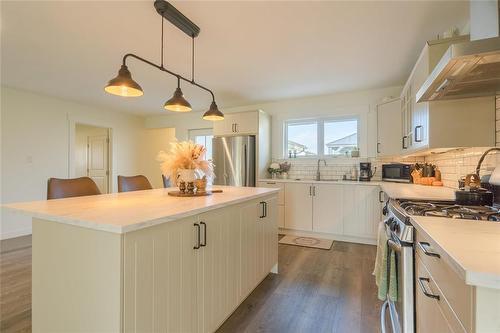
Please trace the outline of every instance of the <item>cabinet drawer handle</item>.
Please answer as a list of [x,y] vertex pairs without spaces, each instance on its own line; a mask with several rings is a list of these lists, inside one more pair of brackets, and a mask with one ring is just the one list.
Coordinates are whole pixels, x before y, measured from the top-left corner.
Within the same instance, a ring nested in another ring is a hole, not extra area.
[[266,182],[266,184],[273,185],[277,184],[275,183],[277,182]]
[[380,153],[380,145],[382,144],[378,143],[377,144],[377,153]]
[[427,242],[417,242],[418,245],[421,250],[428,256],[440,258],[440,254],[432,252],[431,252],[426,248],[430,246],[431,245]]
[[194,245],[193,249],[199,249],[200,247],[200,225],[198,223],[194,223],[194,225],[197,229],[197,242],[195,246]]
[[263,201],[260,202],[261,206],[261,216],[260,214],[259,218],[264,218],[265,216],[265,202]]
[[205,222],[200,222],[200,225],[203,225],[204,232],[203,233],[203,243],[199,245],[202,247],[205,247],[207,243],[207,226]]
[[422,142],[422,135],[420,135],[420,139],[418,138],[419,136],[417,135],[419,131],[419,129],[423,129],[423,126],[421,125],[415,127],[415,132],[414,134],[415,138],[415,142]]
[[430,279],[429,278],[419,277],[418,279],[418,283],[421,290],[424,295],[430,298],[440,300],[440,296],[438,295],[433,294],[427,291],[427,290],[424,285],[423,281],[425,281],[428,285],[430,281]]
[[236,134],[238,131],[238,126],[237,128],[238,124],[236,122],[234,125]]
[[408,148],[405,140],[409,137],[405,135],[404,137],[403,135],[402,142],[402,149],[406,149]]
[[313,188],[313,196],[316,196],[316,187],[315,186],[311,187]]
[[383,191],[379,191],[379,202],[382,203],[384,202],[383,196],[382,196],[384,192]]
[[309,186],[309,195],[312,196],[312,186]]

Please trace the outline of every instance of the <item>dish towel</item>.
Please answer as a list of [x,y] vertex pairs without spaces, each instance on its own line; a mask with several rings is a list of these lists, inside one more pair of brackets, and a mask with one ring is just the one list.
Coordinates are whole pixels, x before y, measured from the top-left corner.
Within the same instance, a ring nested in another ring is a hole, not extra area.
[[387,242],[389,238],[385,226],[385,222],[380,222],[378,228],[378,238],[376,259],[373,274],[375,277],[375,281],[378,288],[378,298],[384,302],[388,296],[391,301],[397,301],[398,295],[397,279],[396,260],[396,254],[389,247]]

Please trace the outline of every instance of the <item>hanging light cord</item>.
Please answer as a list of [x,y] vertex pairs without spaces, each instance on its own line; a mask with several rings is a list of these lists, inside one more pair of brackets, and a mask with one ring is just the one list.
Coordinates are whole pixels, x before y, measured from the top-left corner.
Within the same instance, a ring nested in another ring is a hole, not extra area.
[[164,65],[164,21],[163,23],[164,19],[162,15],[161,18],[161,65],[160,65],[163,69]]
[[194,82],[194,76],[195,58],[195,38],[196,37],[192,36],[192,70],[191,81]]

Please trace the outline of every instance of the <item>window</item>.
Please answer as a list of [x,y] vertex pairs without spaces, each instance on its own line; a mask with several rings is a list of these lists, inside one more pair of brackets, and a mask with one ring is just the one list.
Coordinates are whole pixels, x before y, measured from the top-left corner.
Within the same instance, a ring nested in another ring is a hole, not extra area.
[[193,141],[195,143],[200,144],[206,147],[206,155],[205,159],[209,160],[212,159],[212,137],[213,139],[212,129],[193,129],[189,130],[189,140]]
[[285,157],[317,157],[350,156],[351,151],[358,148],[358,118],[342,118],[336,119],[326,118],[324,119],[293,121],[289,121],[285,123]]

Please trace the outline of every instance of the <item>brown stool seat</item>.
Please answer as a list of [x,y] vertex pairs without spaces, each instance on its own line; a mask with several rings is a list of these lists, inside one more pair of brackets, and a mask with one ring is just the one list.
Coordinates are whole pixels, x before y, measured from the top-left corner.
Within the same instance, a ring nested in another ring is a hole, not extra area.
[[152,189],[152,187],[149,181],[145,176],[141,175],[136,175],[138,176],[132,176],[128,177],[124,176],[118,176],[118,192],[125,192],[143,190],[147,190]]
[[99,195],[101,193],[94,181],[88,177],[81,177],[79,178],[67,179],[49,178],[48,182],[47,193],[47,200],[54,199],[73,197],[95,195]]

